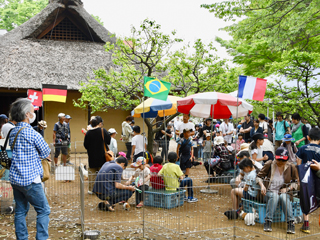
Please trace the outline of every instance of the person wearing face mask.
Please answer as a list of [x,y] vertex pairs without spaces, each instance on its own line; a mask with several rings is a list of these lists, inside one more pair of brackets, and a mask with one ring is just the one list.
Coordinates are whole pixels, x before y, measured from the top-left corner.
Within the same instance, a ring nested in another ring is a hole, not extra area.
[[[18,98],[11,106],[11,114],[12,120],[16,122],[16,127],[12,129],[9,135],[9,144],[12,150],[12,161],[10,169],[9,179],[12,186],[16,205],[15,212],[15,233],[17,239],[28,239],[28,232],[26,222],[26,214],[29,208],[29,203],[33,206],[37,213],[37,228],[36,239],[48,239],[49,236],[48,231],[50,208],[41,183],[41,179],[43,175],[43,170],[41,160],[46,158],[51,161],[48,157],[50,153],[50,148],[41,135],[32,128],[30,124],[33,123],[36,117],[32,103],[28,98]],[[15,143],[13,149],[12,146],[15,139]]]

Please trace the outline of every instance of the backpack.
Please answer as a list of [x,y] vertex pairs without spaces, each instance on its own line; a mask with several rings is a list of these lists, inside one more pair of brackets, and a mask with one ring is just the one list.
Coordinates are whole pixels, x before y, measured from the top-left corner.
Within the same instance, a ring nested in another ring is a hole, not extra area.
[[[283,121],[285,132],[286,135],[288,132],[287,128],[285,123],[287,122],[285,120]],[[275,123],[275,133],[276,131],[278,121]]]

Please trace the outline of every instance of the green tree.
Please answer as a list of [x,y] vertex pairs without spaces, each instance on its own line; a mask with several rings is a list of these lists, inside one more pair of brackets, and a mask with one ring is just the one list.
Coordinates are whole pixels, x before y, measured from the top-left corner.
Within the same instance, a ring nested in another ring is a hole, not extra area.
[[22,24],[37,14],[48,5],[48,0],[0,0],[0,29],[5,29],[9,31]]
[[[89,103],[92,111],[106,111],[111,108],[127,110],[131,110],[141,102],[143,98],[143,76],[160,77],[164,74],[164,65],[163,60],[168,54],[172,45],[182,40],[174,38],[175,34],[174,30],[171,34],[165,34],[161,32],[161,26],[154,21],[145,19],[139,28],[132,27],[132,34],[130,37],[118,38],[116,44],[106,43],[105,50],[112,53],[112,59],[114,66],[109,69],[99,69],[95,71],[95,78],[86,83],[82,83],[82,87],[79,91],[83,94],[74,105],[85,109]],[[144,119],[148,129],[148,150],[152,153],[153,136],[161,128],[155,128],[155,124],[153,119]],[[167,122],[175,116],[173,115],[166,120]]]
[[[318,99],[320,93],[318,75],[319,77],[320,49],[319,43],[320,37],[320,20],[319,1],[315,0],[256,0],[248,1],[241,0],[237,1],[226,1],[209,5],[202,5],[217,16],[228,21],[238,21],[224,29],[234,38],[232,40],[226,41],[220,38],[215,39],[223,46],[226,47],[228,51],[233,57],[233,62],[243,66],[243,74],[261,77],[274,76],[277,80],[268,84],[268,90],[266,93],[266,98],[270,98],[274,108],[290,113],[297,111],[312,123],[320,126],[320,119]],[[262,103],[254,103],[260,106],[267,106],[266,102]]]
[[237,77],[234,76],[235,69],[229,69],[224,59],[220,59],[217,54],[212,42],[206,45],[199,38],[191,48],[190,46],[184,47],[170,55],[167,67],[168,74],[164,79],[172,83],[173,90],[179,93],[179,95],[186,96],[191,94],[209,91],[213,91],[229,93],[237,89]]

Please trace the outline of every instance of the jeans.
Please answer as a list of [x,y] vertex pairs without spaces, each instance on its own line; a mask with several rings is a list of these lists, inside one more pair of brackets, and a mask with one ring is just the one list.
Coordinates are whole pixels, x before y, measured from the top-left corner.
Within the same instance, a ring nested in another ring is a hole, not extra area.
[[[126,201],[127,202],[129,198],[135,193],[129,190],[121,189],[115,189],[113,193],[109,198],[110,199],[109,202],[112,206],[113,205],[122,201]],[[109,197],[105,198],[108,199],[108,198]],[[102,200],[104,200],[103,198]]]
[[49,235],[48,230],[49,220],[50,208],[41,183],[32,183],[31,185],[25,186],[12,185],[14,197],[16,203],[15,216],[14,223],[15,221],[15,231],[17,240],[24,240],[28,239],[28,232],[26,222],[26,217],[29,210],[29,203],[32,205],[37,213],[37,221],[36,228],[37,226],[36,240],[43,240],[48,239]]
[[203,146],[200,144],[199,143],[197,149],[198,147],[198,159],[203,158]]
[[203,152],[203,156],[204,162],[208,162],[210,159],[210,152]]
[[266,216],[265,220],[271,221],[272,222],[274,214],[279,203],[280,200],[280,205],[285,216],[287,216],[287,222],[292,221],[294,221],[292,206],[289,195],[285,193],[281,193],[280,196],[278,193],[270,191],[267,191],[267,203]]
[[127,150],[126,157],[129,161],[130,160],[132,149],[131,142],[126,142],[128,143],[125,143]]
[[187,177],[180,181],[180,188],[185,188],[183,187],[187,186],[188,198],[193,198],[193,183],[191,178]]

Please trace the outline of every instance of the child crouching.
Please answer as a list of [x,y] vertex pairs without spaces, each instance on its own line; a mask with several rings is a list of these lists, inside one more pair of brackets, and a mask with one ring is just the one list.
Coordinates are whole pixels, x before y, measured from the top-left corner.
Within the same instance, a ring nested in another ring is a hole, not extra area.
[[135,186],[141,191],[136,191],[136,207],[139,208],[143,207],[144,197],[145,193],[143,192],[149,189],[150,180],[151,176],[149,167],[147,167],[146,163],[146,159],[143,157],[138,157],[136,161],[136,162],[131,165],[132,167],[136,168],[135,174],[131,176],[127,183],[128,186],[131,182],[131,181],[135,179]]
[[168,159],[169,163],[165,164],[162,168],[158,174],[159,176],[163,176],[164,180],[164,183],[167,191],[176,191],[183,188],[187,186],[188,197],[186,200],[190,203],[196,202],[199,200],[196,198],[194,198],[193,193],[193,183],[191,178],[189,177],[183,178],[183,173],[178,165],[174,163],[177,161],[178,157],[177,153],[171,151],[168,155]]

